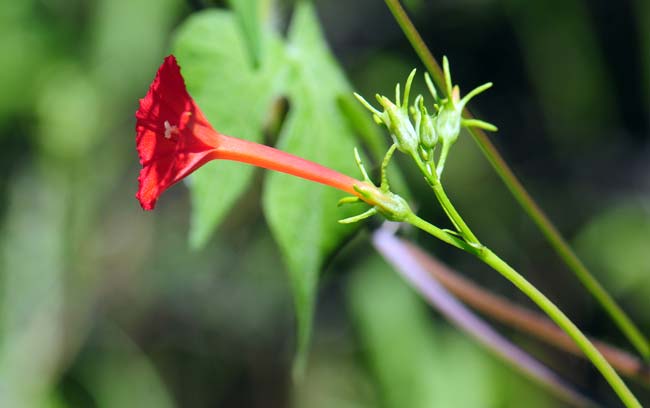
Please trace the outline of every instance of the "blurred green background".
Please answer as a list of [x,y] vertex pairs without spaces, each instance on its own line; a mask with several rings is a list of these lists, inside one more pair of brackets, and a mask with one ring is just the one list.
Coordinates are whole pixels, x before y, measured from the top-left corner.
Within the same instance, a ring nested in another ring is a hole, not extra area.
[[[180,184],[166,193],[154,213],[143,213],[134,197],[139,169],[134,140],[134,113],[163,57],[169,53],[176,29],[197,9],[226,6],[205,0],[26,0],[0,2],[0,303],[0,407],[478,407],[561,406],[561,402],[492,357],[425,305],[372,250],[365,229],[328,260],[319,285],[311,350],[304,380],[295,386],[290,377],[296,342],[292,294],[283,258],[260,208],[262,172],[255,171],[251,182],[202,250],[189,249],[190,204],[187,189]],[[455,81],[465,90],[491,80],[496,86],[471,104],[475,112],[501,129],[492,139],[526,185],[598,277],[646,333],[650,331],[650,3],[646,1],[513,0],[405,1],[434,56],[449,55]],[[588,333],[627,349],[628,344],[568,271],[507,192],[470,138],[463,134],[452,154],[445,175],[448,192],[478,235],[560,305]],[[387,93],[419,63],[382,0],[316,1],[325,36],[353,87],[362,94]],[[588,363],[551,349],[505,327],[502,331],[606,406],[616,406],[615,397]],[[411,238],[489,289],[529,305],[508,283],[469,257],[411,231]],[[444,220],[413,167],[404,161],[402,167],[421,215],[434,221]],[[269,21],[283,32],[291,19],[291,3],[279,2],[268,10]],[[633,383],[640,401],[650,403],[649,389]],[[415,91],[424,92],[421,79]]]

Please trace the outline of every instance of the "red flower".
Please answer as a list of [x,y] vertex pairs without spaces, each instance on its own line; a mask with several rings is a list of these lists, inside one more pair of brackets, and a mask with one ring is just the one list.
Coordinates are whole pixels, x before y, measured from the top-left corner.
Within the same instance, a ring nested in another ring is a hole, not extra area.
[[136,142],[142,168],[139,177],[139,189],[136,195],[143,209],[152,211],[159,196],[169,187],[182,179],[207,162],[216,159],[234,160],[290,174],[334,187],[369,201],[355,190],[354,186],[369,188],[365,183],[312,162],[267,146],[223,135],[214,130],[187,91],[178,65],[174,56],[170,54],[163,62],[146,96],[140,100],[140,107],[136,113]]

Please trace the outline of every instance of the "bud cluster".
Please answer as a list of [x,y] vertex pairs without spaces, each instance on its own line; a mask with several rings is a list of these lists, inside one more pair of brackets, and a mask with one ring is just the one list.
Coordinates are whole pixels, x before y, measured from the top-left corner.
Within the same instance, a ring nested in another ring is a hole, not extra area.
[[[444,56],[443,65],[446,98],[440,98],[428,74],[424,75],[426,84],[434,101],[431,113],[426,109],[423,95],[418,95],[415,99],[413,105],[409,106],[409,95],[416,70],[411,71],[405,85],[403,98],[400,102],[400,83],[396,85],[396,94],[394,103],[384,96],[377,94],[376,98],[384,111],[377,110],[362,97],[355,93],[356,98],[373,114],[374,121],[386,127],[390,133],[394,143],[400,151],[433,164],[439,178],[443,170],[446,159],[451,147],[457,140],[462,126],[467,127],[476,127],[491,131],[498,130],[494,125],[480,120],[463,118],[462,113],[467,103],[475,96],[491,87],[493,83],[486,83],[474,89],[461,99],[459,87],[452,84],[448,60]],[[442,146],[435,166],[434,154],[438,143]]]

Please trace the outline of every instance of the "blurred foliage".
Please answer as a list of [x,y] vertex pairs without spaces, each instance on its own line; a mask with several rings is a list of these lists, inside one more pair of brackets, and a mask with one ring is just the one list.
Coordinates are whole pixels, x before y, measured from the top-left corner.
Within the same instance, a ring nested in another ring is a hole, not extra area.
[[593,220],[585,225],[576,239],[578,248],[585,254],[587,259],[600,271],[609,288],[614,292],[636,302],[641,307],[650,294],[650,254],[648,250],[650,246],[650,202],[647,198],[641,199],[628,198],[594,216]]
[[[517,406],[524,393],[527,407],[559,406],[560,402],[550,400],[514,373],[508,372],[505,366],[491,358],[460,334],[443,323],[431,321],[425,304],[418,297],[390,268],[384,261],[375,256],[367,259],[353,273],[347,296],[355,325],[367,356],[369,368],[376,379],[387,407],[466,407],[489,406]],[[519,388],[515,393],[511,383],[517,383]]]
[[[544,125],[549,128],[549,135],[557,137],[553,141],[566,150],[568,154],[575,153],[607,136],[605,130],[610,128],[618,112],[613,108],[617,103],[593,31],[585,3],[580,0],[561,0],[529,3],[515,0],[504,2],[525,56],[530,76],[540,97],[545,116]],[[549,64],[545,61],[562,61],[562,64]],[[572,137],[565,137],[568,132]],[[556,13],[560,7],[562,12]]]
[[[356,176],[351,147],[362,144],[375,163],[385,141],[345,99],[353,88],[363,94],[388,93],[419,63],[381,1],[317,1],[316,13],[305,3],[241,0],[219,1],[146,0],[40,1],[0,1],[0,41],[4,61],[0,81],[0,407],[227,406],[371,407],[418,406],[558,406],[541,389],[514,374],[432,313],[371,251],[363,235],[338,252],[352,232],[334,222],[348,214],[335,207],[339,193],[282,175],[261,173],[240,164],[213,163],[191,178],[190,194],[180,185],[167,192],[155,213],[143,214],[134,198],[138,166],[134,147],[133,114],[164,54],[177,52],[191,92],[217,129],[235,136],[267,142]],[[478,0],[435,2],[405,1],[435,56],[450,55],[456,81],[465,89],[490,80],[496,85],[472,108],[502,129],[493,139],[540,202],[646,333],[650,330],[647,299],[649,289],[650,106],[649,7],[641,0],[623,2]],[[476,233],[550,295],[590,333],[622,346],[625,342],[553,254],[482,159],[476,146],[464,134],[449,158],[446,188]],[[530,351],[608,405],[610,392],[588,366],[531,341],[521,341]],[[497,292],[520,299],[508,284],[463,255],[413,233],[413,238],[455,267]],[[297,293],[304,340],[311,312],[315,311],[313,344],[302,383],[292,384],[291,369],[296,345],[291,292]],[[428,219],[443,220],[424,183],[411,166],[401,167],[415,206]],[[636,390],[642,402],[650,401],[647,390]],[[318,273],[325,268],[324,282],[317,286]],[[413,92],[422,92],[422,80],[417,80]],[[285,115],[279,97],[287,98]]]

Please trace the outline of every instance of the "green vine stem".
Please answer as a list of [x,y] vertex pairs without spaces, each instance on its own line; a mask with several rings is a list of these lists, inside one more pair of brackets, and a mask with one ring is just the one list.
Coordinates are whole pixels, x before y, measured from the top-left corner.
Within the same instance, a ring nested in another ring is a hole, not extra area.
[[[519,273],[486,247],[469,245],[464,242],[460,243],[455,240],[444,239],[444,241],[471,253],[498,272],[525,294],[541,309],[562,329],[566,332],[600,372],[619,397],[626,407],[641,407],[641,405],[617,373],[591,342],[571,320],[549,299]],[[448,234],[411,212],[405,221],[435,237],[440,237],[441,233]]]
[[456,227],[463,237],[466,237],[467,241],[472,244],[480,244],[477,238],[465,222],[452,204],[442,186],[434,168],[427,167],[420,157],[416,154],[411,156],[424,176],[425,179],[432,189],[445,212]]
[[[495,170],[516,200],[537,226],[559,256],[574,273],[585,287],[609,315],[629,341],[646,361],[650,361],[650,344],[646,338],[623,310],[590,272],[547,216],[523,186],[484,132],[478,128],[468,128],[469,132]],[[398,0],[385,0],[388,7],[410,43],[438,86],[444,90],[444,78],[442,70]],[[474,118],[469,110],[465,107],[463,117],[467,119]]]
[[[464,303],[484,315],[495,321],[506,325],[543,343],[580,358],[587,358],[569,336],[553,322],[544,315],[518,304],[471,281],[458,272],[413,243],[397,238],[393,238],[399,242],[403,243],[408,252],[402,256],[413,258],[415,262],[429,273],[451,293]],[[601,340],[590,338],[590,340],[619,374],[635,380],[645,387],[650,387],[650,366],[644,363],[640,358]]]

